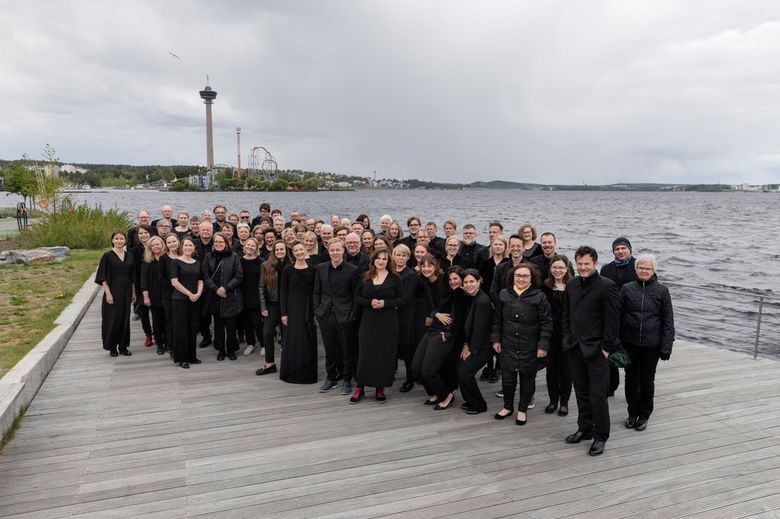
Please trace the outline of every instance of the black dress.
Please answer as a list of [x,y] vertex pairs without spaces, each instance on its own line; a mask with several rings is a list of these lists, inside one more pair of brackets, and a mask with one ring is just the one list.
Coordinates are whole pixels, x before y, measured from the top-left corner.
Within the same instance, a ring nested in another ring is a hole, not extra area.
[[418,278],[416,274],[411,268],[407,267],[398,273],[401,283],[402,291],[401,293],[402,301],[398,308],[399,332],[399,346],[398,357],[410,362],[414,355],[414,347],[416,346],[415,335],[415,294],[417,286]]
[[[358,289],[355,300],[362,310],[359,332],[359,349],[356,381],[359,386],[388,387],[392,385],[396,366],[396,355],[399,332],[398,318],[396,309],[402,302],[402,290],[400,278],[395,273],[388,273],[382,284],[377,285],[371,280],[363,282]],[[371,299],[385,300],[384,308],[376,309],[371,307]]]
[[[200,300],[192,303],[186,295],[173,288],[171,295],[173,330],[173,361],[176,363],[196,361],[196,339],[198,323],[200,318]],[[199,261],[188,263],[176,258],[169,263],[169,274],[171,279],[177,279],[180,284],[193,294],[197,292],[198,284],[202,279],[201,265]]]
[[280,286],[281,291],[280,296],[281,315],[288,317],[281,358],[280,379],[288,383],[311,384],[317,382],[317,355],[316,332],[313,314],[313,290],[316,269],[310,265],[300,270],[292,264],[283,269]]
[[95,279],[96,284],[107,283],[113,298],[113,304],[108,304],[105,293],[103,297],[101,310],[102,320],[102,335],[103,349],[114,352],[127,350],[130,342],[130,316],[133,285],[135,277],[134,258],[129,252],[125,252],[123,260],[112,250],[105,253],[101,258]]
[[241,258],[241,262],[243,273],[241,288],[244,307],[241,317],[242,328],[248,345],[256,345],[256,340],[262,342],[262,326],[260,314],[259,285],[260,281],[261,265],[264,260],[259,255],[253,259]]

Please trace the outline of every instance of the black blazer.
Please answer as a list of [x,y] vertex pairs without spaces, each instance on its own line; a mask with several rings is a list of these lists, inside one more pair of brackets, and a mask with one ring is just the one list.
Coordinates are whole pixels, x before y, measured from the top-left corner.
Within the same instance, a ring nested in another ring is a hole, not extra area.
[[329,318],[331,311],[335,314],[336,320],[340,325],[351,320],[355,294],[359,284],[359,276],[357,267],[343,260],[335,270],[329,261],[316,266],[313,294],[314,316],[321,322]]
[[584,356],[589,359],[604,350],[611,353],[616,347],[620,322],[620,295],[614,282],[595,272],[587,278],[576,277],[568,281],[564,294],[564,303],[562,324],[563,332],[563,349],[568,350],[579,345]]
[[488,295],[484,291],[480,290],[477,295],[473,297],[466,316],[464,327],[464,342],[468,347],[471,353],[474,354],[481,350],[488,350],[492,348],[490,337],[492,328],[493,314],[493,306]]

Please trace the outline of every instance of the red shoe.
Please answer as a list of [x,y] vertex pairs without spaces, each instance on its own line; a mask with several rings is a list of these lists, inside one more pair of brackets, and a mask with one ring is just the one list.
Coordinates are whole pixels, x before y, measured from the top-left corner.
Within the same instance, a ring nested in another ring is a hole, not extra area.
[[380,403],[384,403],[386,400],[386,396],[384,390],[385,389],[381,387],[377,387],[375,395],[376,401]]
[[365,395],[364,388],[361,386],[356,386],[350,399],[350,404],[355,404],[359,402]]
[[146,347],[150,347],[154,344],[153,339],[151,335],[146,335],[145,345]]

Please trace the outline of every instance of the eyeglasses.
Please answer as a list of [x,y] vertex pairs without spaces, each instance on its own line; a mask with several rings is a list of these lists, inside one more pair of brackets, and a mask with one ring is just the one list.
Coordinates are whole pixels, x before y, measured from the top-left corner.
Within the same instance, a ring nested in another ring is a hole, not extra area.
[[521,279],[529,279],[532,277],[528,274],[516,274],[515,273],[514,278]]

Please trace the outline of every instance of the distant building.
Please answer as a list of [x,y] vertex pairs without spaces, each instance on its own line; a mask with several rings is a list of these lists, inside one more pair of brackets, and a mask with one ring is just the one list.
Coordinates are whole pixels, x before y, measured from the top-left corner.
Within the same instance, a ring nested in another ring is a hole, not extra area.
[[79,167],[71,164],[64,164],[59,167],[59,173],[78,173],[82,174],[88,172],[88,169]]

